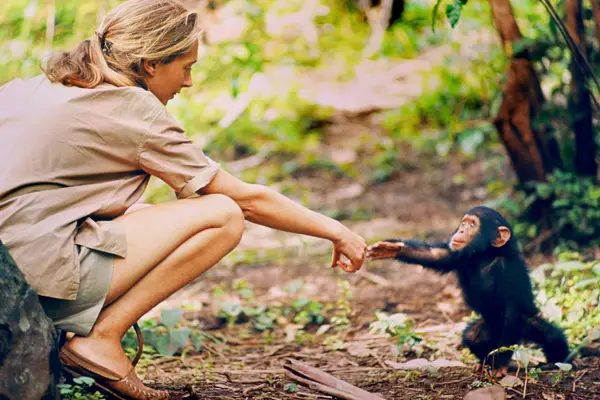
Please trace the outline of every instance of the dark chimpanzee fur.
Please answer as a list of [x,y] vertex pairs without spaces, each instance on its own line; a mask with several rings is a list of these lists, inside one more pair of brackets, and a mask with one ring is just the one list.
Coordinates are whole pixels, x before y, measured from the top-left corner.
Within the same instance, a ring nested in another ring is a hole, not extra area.
[[[513,235],[502,247],[495,247],[491,245],[497,237],[499,227],[504,226],[513,231],[508,222],[497,212],[489,208],[479,206],[468,211],[467,215],[477,216],[481,222],[480,230],[471,243],[461,250],[451,250],[450,241],[443,243],[428,243],[416,240],[386,240],[390,242],[403,242],[404,246],[396,259],[403,262],[419,264],[443,273],[456,272],[467,305],[480,314],[481,318],[469,324],[463,333],[463,342],[483,363],[491,350],[525,341],[531,341],[541,345],[549,362],[564,362],[569,354],[568,344],[562,331],[542,317],[534,302],[532,287],[526,264]],[[486,362],[496,369],[505,367],[511,358],[512,352],[498,352]]]

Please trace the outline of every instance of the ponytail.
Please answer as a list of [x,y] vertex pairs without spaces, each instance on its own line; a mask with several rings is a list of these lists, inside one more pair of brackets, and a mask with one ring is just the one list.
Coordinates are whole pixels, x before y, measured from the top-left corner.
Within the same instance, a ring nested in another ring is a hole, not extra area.
[[102,74],[99,69],[92,61],[95,57],[91,54],[94,51],[92,41],[88,39],[81,42],[71,52],[62,52],[53,54],[49,59],[46,66],[43,69],[48,78],[53,82],[59,82],[69,86],[77,86],[85,88],[92,88],[98,85],[104,81]]
[[144,60],[167,64],[177,57],[186,52],[198,41],[201,31],[196,13],[189,11],[176,0],[127,0],[109,12],[92,38],[84,40],[72,51],[56,53],[50,57],[42,69],[51,82],[59,82],[65,85],[86,88],[93,88],[104,82],[120,87],[127,86],[137,86],[147,89],[143,64]]

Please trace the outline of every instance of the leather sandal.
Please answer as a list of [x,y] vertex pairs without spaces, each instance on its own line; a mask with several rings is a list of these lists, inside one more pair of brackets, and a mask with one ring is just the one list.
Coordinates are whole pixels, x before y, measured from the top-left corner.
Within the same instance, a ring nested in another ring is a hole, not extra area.
[[143,338],[137,322],[133,326],[139,341],[139,347],[131,369],[127,375],[121,376],[110,370],[70,350],[67,346],[63,346],[60,352],[60,359],[64,370],[69,374],[75,377],[86,376],[92,377],[95,381],[95,385],[120,400],[168,400],[170,397],[168,392],[163,390],[156,390],[148,387],[143,384],[135,372],[135,367],[141,357],[143,349]]

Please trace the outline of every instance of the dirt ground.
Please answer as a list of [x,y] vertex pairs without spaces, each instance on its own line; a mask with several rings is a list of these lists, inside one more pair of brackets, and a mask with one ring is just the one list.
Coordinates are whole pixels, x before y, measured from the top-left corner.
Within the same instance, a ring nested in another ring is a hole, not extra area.
[[[387,399],[462,399],[475,381],[490,381],[485,376],[471,371],[475,361],[460,350],[460,330],[465,326],[461,319],[469,314],[462,301],[453,276],[442,276],[415,266],[382,262],[376,265],[367,265],[369,271],[385,279],[388,285],[374,283],[366,278],[354,275],[344,276],[350,283],[353,296],[351,304],[353,310],[351,327],[340,336],[346,344],[346,350],[330,351],[323,343],[324,337],[316,336],[316,342],[302,345],[287,341],[282,330],[269,341],[259,333],[250,334],[244,325],[208,332],[225,334],[226,342],[200,354],[188,354],[186,358],[172,357],[160,359],[146,370],[145,380],[149,384],[174,391],[174,395],[180,398],[203,399],[332,399],[299,384],[297,393],[286,393],[284,386],[292,381],[285,376],[282,366],[287,358],[296,359],[318,368],[361,388]],[[342,274],[325,267],[325,260],[298,259],[260,265],[248,265],[198,282],[194,287],[198,292],[206,293],[224,280],[245,279],[254,287],[257,298],[265,302],[280,302],[286,300],[274,294],[271,288],[282,287],[299,278],[304,279],[303,295],[324,302],[335,302],[337,294],[336,283]],[[551,371],[543,372],[536,383],[528,382],[526,399],[589,399],[600,398],[600,359],[586,358],[582,367],[556,385],[551,384]],[[417,332],[425,336],[432,348],[419,355],[408,353],[397,359],[392,353],[393,339],[379,337],[368,334],[368,324],[374,320],[373,310],[405,313],[415,320]],[[387,360],[405,362],[417,358],[463,360],[465,367],[441,368],[438,372],[398,370],[387,364]],[[507,398],[522,398],[523,386],[507,390]],[[204,314],[197,319],[200,324],[211,325],[215,322]]]
[[[138,370],[149,385],[170,390],[174,398],[243,400],[252,399],[336,399],[300,384],[294,393],[286,390],[293,381],[285,375],[283,367],[288,359],[299,360],[386,399],[459,399],[482,383],[498,383],[482,373],[473,373],[474,358],[460,346],[461,331],[470,312],[465,306],[453,275],[443,276],[419,267],[384,261],[367,261],[362,273],[348,274],[328,267],[330,247],[326,241],[272,230],[248,223],[245,236],[235,252],[200,278],[169,298],[145,317],[159,317],[161,309],[183,307],[189,324],[223,338],[223,342],[206,344],[203,351],[145,361]],[[442,239],[452,231],[464,211],[489,199],[486,189],[486,178],[509,181],[514,178],[501,149],[470,161],[453,155],[446,159],[416,153],[407,147],[400,157],[398,172],[384,183],[370,184],[368,176],[342,177],[317,171],[301,171],[274,189],[293,188],[287,195],[319,211],[336,213],[346,225],[365,237],[369,243],[388,237],[416,237]],[[252,330],[249,322],[226,327],[215,318],[219,307],[211,292],[242,278],[254,289],[254,302],[267,305],[288,304],[300,296],[326,304],[335,304],[342,295],[338,287],[340,279],[349,282],[350,327],[337,333],[333,328],[321,335],[317,326],[305,329],[310,336],[301,344],[294,338],[290,323],[279,325],[270,335]],[[345,111],[333,116],[326,127],[321,153],[333,161],[353,163],[360,172],[360,164],[370,160],[380,132],[376,114]],[[600,399],[600,358],[585,358],[578,368],[552,383],[556,371],[541,372],[537,379],[527,379],[527,385],[505,388],[506,398],[551,400]],[[377,310],[393,313],[406,313],[414,322],[414,330],[424,340],[418,348],[395,353],[395,339],[370,334],[367,330]],[[403,370],[401,364],[416,359],[456,362],[459,366],[420,370]],[[433,52],[417,59],[419,70],[436,63],[426,58],[438,54]],[[304,282],[294,295],[281,290],[299,279]],[[548,260],[543,255],[529,257],[530,265],[534,266]],[[406,64],[392,70],[408,76]],[[403,86],[397,93],[414,93]],[[329,340],[333,335],[338,341],[337,346]],[[413,79],[403,79],[408,84],[414,85]],[[350,217],[363,213],[363,218]]]
[[[261,257],[256,255],[218,266],[173,296],[147,317],[158,316],[160,309],[184,306],[187,321],[213,335],[221,334],[225,342],[212,344],[200,352],[188,352],[184,356],[162,357],[140,369],[148,385],[171,390],[175,398],[200,399],[335,399],[298,383],[295,393],[286,392],[286,385],[293,382],[284,373],[285,359],[295,359],[320,369],[385,399],[461,399],[480,382],[495,382],[490,377],[472,371],[475,361],[460,345],[460,333],[470,312],[464,304],[454,276],[443,276],[419,267],[384,261],[367,261],[364,270],[368,274],[347,274],[328,268],[328,244],[321,240],[298,239],[298,235],[283,234],[250,224],[238,252],[271,247],[282,251],[275,257]],[[368,220],[346,222],[351,227],[365,236],[369,242],[388,236],[443,238],[452,229],[464,210],[484,200],[484,160],[415,160],[415,155],[406,154],[408,168],[386,183],[357,187],[352,180],[309,175],[296,178],[294,184],[298,191],[310,190],[309,207],[344,209],[367,208],[372,214]],[[337,280],[344,279],[350,283],[351,322],[349,328],[335,335],[345,346],[334,351],[326,341],[328,334],[317,335],[317,327],[307,329],[312,339],[300,345],[297,340],[287,340],[284,328],[278,327],[270,337],[251,330],[248,323],[227,327],[217,323],[211,292],[218,286],[243,278],[254,290],[255,301],[262,304],[289,304],[291,295],[280,289],[301,278],[304,282],[296,296],[302,296],[330,305],[340,297]],[[600,358],[585,358],[578,369],[571,372],[554,385],[550,380],[556,371],[542,372],[536,380],[528,380],[526,388],[519,386],[505,389],[506,397],[549,400],[570,399],[600,399]],[[425,339],[421,354],[408,350],[397,357],[393,351],[394,339],[373,335],[367,331],[376,310],[405,313],[415,321],[414,330]],[[445,367],[434,370],[400,370],[394,362],[402,363],[418,358],[461,362],[461,367]],[[452,183],[452,177],[459,173],[465,174],[467,183]],[[530,263],[535,266],[544,260],[544,256],[534,256]],[[288,251],[295,246],[300,249],[296,253]]]

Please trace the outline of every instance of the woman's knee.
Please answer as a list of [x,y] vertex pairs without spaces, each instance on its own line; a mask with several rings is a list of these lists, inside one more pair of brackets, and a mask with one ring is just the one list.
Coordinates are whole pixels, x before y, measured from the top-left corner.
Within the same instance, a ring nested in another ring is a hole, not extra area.
[[240,239],[244,229],[245,223],[243,212],[236,202],[227,196],[219,194],[204,195],[205,206],[208,207],[217,225],[225,229],[232,235]]

